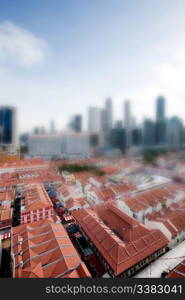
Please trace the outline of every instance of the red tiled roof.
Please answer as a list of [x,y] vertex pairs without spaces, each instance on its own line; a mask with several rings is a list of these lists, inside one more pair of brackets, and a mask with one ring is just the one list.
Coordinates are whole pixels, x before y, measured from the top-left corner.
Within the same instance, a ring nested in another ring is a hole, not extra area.
[[103,201],[114,200],[115,198],[115,193],[111,190],[113,189],[107,188],[103,188],[99,190],[95,190],[95,192],[99,200]]
[[27,225],[22,225],[12,228],[12,253],[14,256],[14,277],[22,278],[27,277],[39,277],[52,278],[61,277],[59,278],[68,277],[91,277],[85,265],[81,260],[69,238],[66,231],[62,225],[54,222],[51,218],[46,220],[37,222]]
[[25,209],[23,210],[28,211],[29,211],[41,208],[45,208],[51,206],[52,204],[52,203],[43,185],[38,183],[34,183],[34,184],[25,185],[24,188],[25,200],[21,202],[24,203]]
[[109,203],[109,204],[98,207],[94,209],[82,209],[78,211],[74,211],[72,214],[107,262],[111,267],[115,274],[118,275],[159,249],[167,245],[168,241],[164,235],[158,230],[150,230],[138,222],[121,211],[114,205]]
[[75,199],[71,197],[71,198],[68,199],[65,203],[65,207],[66,209],[70,209],[76,206],[81,207],[85,206],[87,204],[85,196],[84,198],[75,198]]
[[45,161],[41,159],[24,159],[26,160],[21,160],[11,161],[4,163],[0,163],[0,169],[9,169],[14,168],[16,169],[21,168],[29,168],[41,166],[48,166],[49,164]]
[[103,167],[99,170],[101,170],[106,174],[114,174],[118,172],[118,168],[111,166],[106,166],[104,167]]
[[107,186],[112,189],[113,192],[117,194],[121,194],[129,192],[135,189],[136,188],[132,185],[128,184],[116,184],[112,183]]
[[147,191],[134,193],[132,197],[125,198],[125,196],[123,200],[131,210],[135,212],[139,212],[141,210],[145,210],[149,207],[151,206],[151,207],[155,206],[159,203],[164,203],[166,202],[168,198],[174,198],[177,194],[180,190],[181,191],[185,192],[185,185],[181,184],[167,183],[169,184],[166,184],[161,187],[153,188]]
[[[5,173],[0,174],[0,187],[3,187],[14,186],[21,183],[25,184],[34,183],[34,182],[39,183],[49,182],[53,181],[57,182],[62,180],[62,176],[58,174],[56,170],[54,170],[46,165],[46,167],[38,169],[34,164],[32,166],[31,164],[31,169],[19,170],[18,169],[13,172],[9,173]],[[8,172],[8,168],[7,167],[7,172]]]
[[152,213],[151,215],[147,215],[147,218],[152,221],[157,221],[163,223],[171,233],[173,237],[175,236],[179,233],[185,230],[185,210],[179,210],[177,209],[173,211],[174,210],[168,209],[163,209],[157,213]]
[[183,260],[177,267],[166,276],[168,278],[185,278],[185,260]]

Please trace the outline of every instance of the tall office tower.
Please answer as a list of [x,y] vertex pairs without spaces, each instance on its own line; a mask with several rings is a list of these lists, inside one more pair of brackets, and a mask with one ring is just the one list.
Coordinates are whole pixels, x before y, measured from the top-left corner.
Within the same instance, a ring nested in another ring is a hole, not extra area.
[[132,116],[131,121],[132,119],[131,123],[132,121],[132,129],[136,129],[137,127],[137,121],[136,117]]
[[126,137],[126,149],[129,150],[132,145],[132,121],[130,105],[130,101],[128,100],[127,99],[124,103],[124,125]]
[[107,116],[106,118],[106,112],[105,108],[101,108],[103,109],[100,109],[100,127],[104,135],[105,135],[106,129],[106,125],[107,121],[106,123]]
[[112,99],[108,98],[106,101],[105,105],[106,117],[106,126],[108,131],[110,131],[110,130],[113,126],[113,110],[112,103]]
[[142,128],[140,127],[134,127],[132,130],[132,144],[135,146],[140,146],[142,143],[142,139],[143,141],[142,136]]
[[55,124],[55,123],[52,119],[50,122],[50,134],[55,134],[56,133]]
[[82,116],[78,114],[79,115],[75,115],[71,118],[71,122],[69,124],[69,128],[76,132],[82,132]]
[[110,138],[111,146],[114,148],[120,149],[122,153],[123,152],[124,153],[126,149],[126,140],[125,129],[123,127],[117,126],[119,127],[115,127],[112,129],[111,130]]
[[1,106],[0,109],[0,148],[3,149],[7,150],[11,152],[18,150],[18,143],[17,124],[17,112],[15,107],[7,106]]
[[149,147],[154,146],[155,144],[155,125],[154,121],[153,121],[149,119],[145,119],[143,125],[143,142],[144,146]]
[[157,99],[156,112],[156,121],[159,122],[164,120],[165,118],[165,98],[163,96],[159,96]]
[[156,104],[156,144],[159,145],[165,145],[166,141],[167,133],[167,127],[165,115],[165,99],[163,96],[159,96],[157,99]]
[[47,132],[45,127],[43,126],[42,125],[39,129],[39,134],[44,135],[42,134],[46,134],[46,132]]
[[38,127],[34,127],[33,130],[33,135],[39,135],[40,133],[40,128]]
[[101,112],[100,108],[96,107],[92,107],[92,106],[88,108],[88,131],[91,133],[100,133],[101,131],[102,126],[101,121]]
[[168,147],[173,150],[179,150],[182,148],[183,144],[183,124],[181,120],[177,117],[175,116],[171,118],[170,118],[168,122],[167,133]]
[[105,103],[105,108],[103,110],[102,114],[103,121],[102,119],[103,124],[102,128],[103,130],[105,142],[106,145],[109,145],[110,143],[110,136],[111,130],[113,126],[113,115],[112,100],[109,98],[108,97]]
[[116,120],[115,123],[114,128],[123,128],[123,124],[122,120]]

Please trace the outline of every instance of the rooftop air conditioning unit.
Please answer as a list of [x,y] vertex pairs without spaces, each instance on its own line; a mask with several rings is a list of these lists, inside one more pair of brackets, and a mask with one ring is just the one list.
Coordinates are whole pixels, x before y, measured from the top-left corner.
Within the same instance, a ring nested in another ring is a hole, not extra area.
[[24,264],[22,260],[19,265],[20,268],[23,268]]
[[23,251],[22,250],[18,252],[19,253],[17,254],[22,256],[23,255]]

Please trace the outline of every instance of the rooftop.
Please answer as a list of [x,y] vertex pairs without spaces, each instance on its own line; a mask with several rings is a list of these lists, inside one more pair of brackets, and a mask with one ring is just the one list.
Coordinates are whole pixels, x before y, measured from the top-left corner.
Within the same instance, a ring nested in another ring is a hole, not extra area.
[[163,255],[151,264],[144,269],[139,272],[135,277],[138,278],[160,278],[163,272],[168,272],[172,270],[183,261],[184,261],[184,255],[185,251],[184,250],[185,245],[185,241],[184,241],[177,246]]
[[52,205],[52,203],[43,185],[39,183],[35,183],[33,184],[29,184],[24,186],[24,193],[25,199],[22,201],[21,202],[24,208],[23,210],[28,211],[35,210],[40,208],[44,208],[48,207]]
[[155,206],[159,203],[166,203],[166,201],[170,198],[174,199],[179,193],[180,192],[185,192],[185,185],[183,184],[170,183],[164,185],[160,187],[153,188],[149,190],[132,194],[132,196],[123,199],[123,200],[133,212],[138,212],[142,210],[146,210],[149,206]]
[[41,159],[24,159],[26,160],[22,160],[12,161],[4,163],[0,163],[0,170],[5,168],[7,169],[12,168],[10,169],[23,168],[29,167],[33,168],[31,167],[42,166],[48,166],[48,163]]
[[185,278],[185,261],[184,259],[181,263],[176,266],[174,270],[169,273],[166,277],[169,278]]
[[85,197],[77,198],[75,198],[75,199],[71,197],[71,198],[68,199],[65,203],[65,208],[69,210],[73,208],[77,207],[81,208],[88,204]]
[[169,209],[171,208],[166,209],[162,209],[158,212],[155,212],[150,215],[147,215],[148,220],[152,221],[159,222],[163,223],[170,232],[171,233],[173,237],[185,230],[185,205],[183,210],[176,208],[175,210]]
[[150,230],[140,223],[119,210],[113,203],[106,203],[108,204],[101,205],[92,209],[88,208],[77,211],[73,211],[73,215],[77,221],[105,259],[117,276],[159,249],[167,245],[168,241],[164,235],[158,230]]
[[78,278],[85,277],[91,277],[85,265],[81,260],[69,238],[66,231],[62,225],[58,223],[55,223],[53,219],[48,219],[46,220],[37,222],[27,225],[22,225],[12,228],[12,251],[14,255],[15,261],[14,267],[15,273],[14,277],[23,278],[33,277],[36,278],[57,278],[74,277]]

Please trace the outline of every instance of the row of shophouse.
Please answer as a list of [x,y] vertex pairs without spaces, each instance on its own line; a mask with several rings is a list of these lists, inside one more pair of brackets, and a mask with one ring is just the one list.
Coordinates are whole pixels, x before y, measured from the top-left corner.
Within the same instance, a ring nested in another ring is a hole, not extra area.
[[[135,186],[125,181],[116,183],[105,176],[96,176],[87,172],[80,174],[71,174],[67,173],[60,175],[44,166],[45,169],[27,169],[0,175],[5,181],[1,180],[0,199],[0,230],[9,230],[11,237],[12,275],[16,277],[85,277],[91,276],[71,242],[64,227],[56,216],[56,211],[46,189],[54,189],[56,199],[62,206],[68,212],[74,217],[75,221],[80,227],[85,237],[108,273],[107,277],[131,277],[162,255],[168,250],[185,239],[185,185],[171,182],[139,192]],[[14,213],[15,203],[19,203],[19,223],[12,227],[12,220]],[[67,269],[62,265],[69,265]]]

